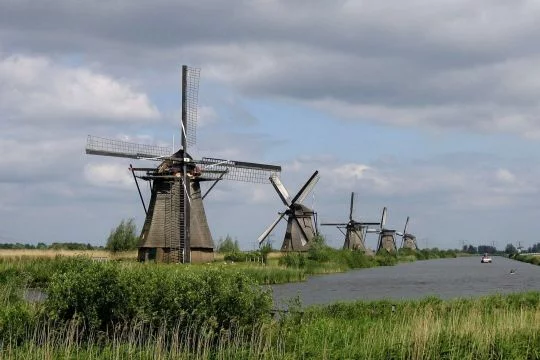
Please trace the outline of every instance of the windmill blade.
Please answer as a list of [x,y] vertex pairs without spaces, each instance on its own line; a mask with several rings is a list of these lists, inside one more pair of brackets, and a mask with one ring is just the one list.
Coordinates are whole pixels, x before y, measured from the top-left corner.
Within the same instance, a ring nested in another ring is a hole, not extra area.
[[285,216],[285,212],[278,214],[278,216],[272,224],[259,236],[258,241],[259,245],[263,242],[277,225],[281,219]]
[[301,224],[297,217],[293,215],[292,215],[297,224],[299,228],[301,235],[301,240],[302,246],[306,246],[308,242],[308,238],[306,233],[305,233],[304,229]]
[[322,226],[345,226],[349,223],[321,223]]
[[380,222],[356,222],[357,224],[366,225],[380,225]]
[[182,123],[182,131],[188,146],[192,146],[196,144],[196,133],[198,117],[198,96],[200,73],[200,69],[191,67],[184,65],[182,71],[183,69],[182,89],[183,101],[185,101],[185,114],[186,124]]
[[302,203],[303,201],[311,191],[318,181],[320,177],[318,174],[318,171],[315,171],[308,181],[307,181],[292,201],[293,204],[298,203]]
[[350,211],[349,220],[352,221],[352,218],[354,206],[354,192],[351,193],[350,207]]
[[154,159],[158,160],[163,157],[167,157],[171,155],[171,148],[127,142],[119,140],[109,139],[88,135],[87,139],[86,150],[86,154],[137,159]]
[[386,223],[387,213],[387,208],[385,207],[384,206],[383,211],[380,224],[381,229],[384,228],[384,227]]
[[379,229],[367,228],[366,231],[366,233],[380,233],[381,231]]
[[291,202],[290,196],[289,194],[277,175],[271,175],[269,179],[272,184],[283,202],[287,207],[290,207],[292,203]]
[[406,234],[407,233],[407,229],[409,221],[409,216],[407,216],[407,217],[404,229],[403,234]]
[[203,178],[214,179],[214,180],[224,174],[222,179],[256,183],[268,183],[271,176],[278,175],[281,171],[281,166],[230,160],[203,157],[202,160],[196,161],[201,167]]

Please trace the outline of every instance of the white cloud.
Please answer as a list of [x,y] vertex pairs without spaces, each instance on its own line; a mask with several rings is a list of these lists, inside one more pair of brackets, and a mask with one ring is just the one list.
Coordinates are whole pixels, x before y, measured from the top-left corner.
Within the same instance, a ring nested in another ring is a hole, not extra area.
[[159,112],[144,93],[137,92],[128,84],[106,75],[100,74],[82,66],[74,67],[68,67],[53,63],[50,59],[43,57],[33,57],[21,55],[13,55],[0,59],[0,109],[8,120],[33,122],[39,124],[47,121],[70,120],[74,122],[87,119],[131,122],[136,121],[154,121],[160,116]]
[[134,190],[134,180],[127,167],[124,165],[105,163],[91,163],[85,165],[84,172],[84,177],[89,184],[100,187],[107,187],[128,190]]
[[503,183],[512,184],[516,182],[516,177],[513,173],[506,169],[500,169],[496,170],[496,178]]

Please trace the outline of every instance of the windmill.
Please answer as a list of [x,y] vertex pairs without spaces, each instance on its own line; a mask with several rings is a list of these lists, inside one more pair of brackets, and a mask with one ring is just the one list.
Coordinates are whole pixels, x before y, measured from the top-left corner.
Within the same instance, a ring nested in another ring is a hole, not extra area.
[[418,248],[415,236],[409,233],[407,233],[407,229],[409,221],[409,217],[407,217],[403,233],[396,232],[397,235],[402,237],[401,248],[405,248],[415,250],[419,249]]
[[368,233],[378,233],[378,241],[376,250],[377,254],[382,248],[388,252],[395,252],[397,248],[395,238],[396,230],[389,229],[385,228],[386,221],[387,215],[387,209],[385,206],[383,209],[380,225],[378,229],[369,228],[365,231]]
[[[213,260],[213,242],[202,201],[220,180],[232,180],[257,183],[268,183],[269,176],[276,176],[282,170],[279,166],[203,157],[198,161],[188,154],[188,146],[194,145],[196,141],[197,107],[198,98],[199,70],[183,65],[182,70],[182,98],[181,149],[171,154],[169,148],[87,136],[86,154],[159,161],[158,167],[130,167],[146,216],[140,237],[138,256],[140,261],[152,260],[177,263],[204,262]],[[147,181],[151,190],[150,200],[147,207],[142,195],[138,179]],[[201,188],[201,182],[213,182],[203,195]]]
[[[369,225],[380,225],[380,222],[362,222],[353,220],[354,204],[355,195],[352,191],[350,201],[350,206],[349,221],[346,223],[323,223],[320,225],[327,226],[335,226],[345,235],[345,239],[343,249],[358,250],[362,251],[366,253],[371,253],[372,251],[367,248],[365,244],[365,240],[366,230]],[[346,230],[344,233],[342,229]]]
[[281,247],[281,251],[308,251],[311,241],[318,233],[316,226],[316,214],[313,210],[302,204],[302,203],[313,188],[319,179],[318,171],[316,170],[292,200],[288,192],[281,182],[277,175],[271,175],[270,180],[280,198],[286,207],[284,211],[279,213],[275,221],[262,233],[258,239],[259,245],[266,239],[282,218],[287,217],[287,227],[283,242]]

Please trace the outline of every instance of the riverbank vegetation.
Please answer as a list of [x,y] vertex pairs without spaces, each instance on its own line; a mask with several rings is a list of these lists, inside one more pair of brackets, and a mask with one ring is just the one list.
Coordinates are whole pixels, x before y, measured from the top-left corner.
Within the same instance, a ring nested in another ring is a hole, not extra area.
[[509,256],[512,259],[532,264],[536,265],[540,265],[540,255],[520,254],[514,254]]
[[346,358],[357,359],[540,359],[540,296],[539,292],[447,301],[431,298],[415,301],[390,302],[386,301],[343,303],[305,308],[292,300],[288,312],[273,316],[271,294],[254,279],[231,266],[228,270],[190,266],[147,265],[117,262],[101,263],[83,259],[67,259],[46,264],[34,263],[34,271],[52,271],[41,280],[48,297],[42,302],[24,301],[24,288],[36,280],[30,270],[26,273],[13,262],[3,262],[0,267],[0,359],[32,358],[133,359],[207,359],[295,359],[299,358],[336,359]]

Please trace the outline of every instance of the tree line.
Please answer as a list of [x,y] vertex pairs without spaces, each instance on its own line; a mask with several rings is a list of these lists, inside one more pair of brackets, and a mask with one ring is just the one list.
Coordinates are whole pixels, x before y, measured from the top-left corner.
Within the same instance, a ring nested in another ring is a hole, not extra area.
[[0,249],[12,249],[16,250],[27,249],[38,249],[45,250],[49,249],[56,250],[92,250],[103,249],[103,246],[97,246],[89,244],[81,243],[70,242],[66,243],[59,243],[55,242],[51,244],[48,244],[41,242],[37,244],[31,244],[25,243],[25,244],[17,242],[18,243],[0,243]]

